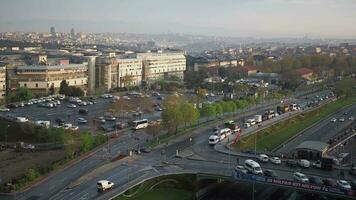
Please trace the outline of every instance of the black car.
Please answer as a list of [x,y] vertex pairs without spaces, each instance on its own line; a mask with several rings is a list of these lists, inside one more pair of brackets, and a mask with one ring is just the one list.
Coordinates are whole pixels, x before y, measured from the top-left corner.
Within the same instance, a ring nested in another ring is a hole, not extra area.
[[313,184],[322,185],[323,183],[323,181],[318,177],[310,177],[309,179],[309,183]]
[[63,125],[65,122],[63,119],[59,118],[58,118],[54,121],[59,125]]
[[271,170],[267,170],[269,169],[265,170],[263,171],[265,172],[263,172],[265,176],[270,177],[278,177],[277,173],[275,171]]
[[78,113],[82,115],[87,115],[88,114],[88,110],[86,109],[80,109],[79,108]]
[[351,188],[354,190],[356,190],[356,181],[351,181],[350,184]]
[[14,104],[9,104],[5,106],[10,109],[17,108],[18,108],[18,105]]
[[150,153],[151,151],[151,149],[150,148],[146,148],[144,147],[139,150],[143,153]]
[[297,167],[298,165],[297,161],[293,160],[287,160],[286,163],[287,166],[293,168]]
[[322,180],[323,184],[323,185],[327,186],[331,186],[331,187],[336,185],[335,181],[334,181],[331,179],[327,179],[329,178],[325,179]]

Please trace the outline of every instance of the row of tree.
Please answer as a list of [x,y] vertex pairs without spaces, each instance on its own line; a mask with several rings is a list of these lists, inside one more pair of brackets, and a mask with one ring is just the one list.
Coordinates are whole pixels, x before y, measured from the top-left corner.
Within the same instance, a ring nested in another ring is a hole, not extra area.
[[84,92],[81,88],[73,86],[69,86],[66,80],[63,80],[60,84],[60,86],[59,93],[67,96],[79,97],[84,96]]

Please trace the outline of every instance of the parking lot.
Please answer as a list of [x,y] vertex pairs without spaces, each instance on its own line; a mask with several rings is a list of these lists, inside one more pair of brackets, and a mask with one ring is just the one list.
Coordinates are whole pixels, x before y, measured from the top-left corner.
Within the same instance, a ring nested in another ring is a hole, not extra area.
[[[30,121],[36,122],[37,121],[50,121],[50,126],[58,126],[60,120],[62,125],[64,124],[71,125],[76,128],[77,127],[81,130],[95,130],[99,128],[105,129],[107,131],[113,130],[117,123],[123,123],[126,125],[130,122],[137,119],[144,118],[151,120],[155,120],[160,118],[160,111],[154,110],[154,113],[147,113],[143,111],[142,114],[138,115],[139,111],[135,110],[127,111],[119,110],[114,113],[107,111],[111,108],[115,101],[115,97],[103,98],[99,97],[94,99],[89,100],[86,98],[82,98],[83,101],[88,102],[86,106],[80,103],[70,102],[68,98],[62,100],[58,98],[54,98],[55,102],[59,101],[61,103],[56,105],[56,107],[44,107],[42,103],[34,103],[31,105],[25,104],[16,108],[10,108],[10,111],[6,112],[0,112],[0,116],[16,119],[17,117],[26,118]],[[161,102],[155,97],[149,97],[153,102],[152,106],[156,103]],[[84,110],[88,111],[85,113],[80,113],[79,110]],[[78,118],[82,118],[86,121],[79,122]],[[120,96],[123,101],[122,97],[127,98],[127,96]],[[126,99],[126,101],[131,101],[131,99]],[[140,99],[135,99],[139,103]],[[140,108],[138,104],[137,109]]]

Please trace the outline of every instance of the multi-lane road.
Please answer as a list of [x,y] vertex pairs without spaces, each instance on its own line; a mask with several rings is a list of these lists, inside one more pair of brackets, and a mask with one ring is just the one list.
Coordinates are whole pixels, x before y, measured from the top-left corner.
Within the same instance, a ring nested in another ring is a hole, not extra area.
[[[236,156],[220,153],[208,145],[208,138],[213,127],[218,123],[195,130],[191,133],[193,140],[185,138],[160,146],[149,154],[135,155],[134,158],[126,159],[112,163],[105,160],[107,152],[101,149],[95,152],[90,156],[50,176],[43,181],[28,190],[16,195],[20,199],[106,199],[126,190],[131,185],[141,180],[168,173],[185,172],[198,172],[231,174],[231,171],[236,163]],[[139,143],[143,145],[148,135],[138,132],[135,133],[125,134],[111,145],[110,149],[112,154],[126,151]],[[116,182],[117,188],[107,193],[99,194],[96,191],[96,181],[101,179],[108,179]],[[269,163],[261,166],[264,168],[274,168],[280,176],[290,178],[293,171],[284,165],[276,166]],[[262,112],[270,107],[276,105],[265,105],[267,106],[258,107],[237,117],[236,120],[240,121],[244,118]],[[329,173],[314,169],[305,170],[305,174],[310,174],[328,177],[337,177],[338,171]],[[182,159],[173,158],[177,150],[181,151]],[[167,159],[168,164],[162,164],[163,159]],[[91,173],[87,173],[94,169],[99,169]],[[299,99],[301,105],[304,99]],[[140,140],[134,138],[139,136]],[[241,162],[246,158],[241,158]],[[80,180],[86,180],[81,182]]]

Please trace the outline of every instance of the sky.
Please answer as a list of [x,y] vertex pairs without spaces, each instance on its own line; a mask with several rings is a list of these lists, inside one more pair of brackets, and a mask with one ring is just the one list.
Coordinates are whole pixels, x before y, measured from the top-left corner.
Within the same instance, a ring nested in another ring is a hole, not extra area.
[[69,32],[72,27],[78,32],[119,32],[156,34],[163,33],[175,33],[198,34],[218,36],[274,38],[279,37],[302,37],[306,36],[317,38],[356,38],[356,0],[0,0],[0,32],[11,31],[25,31],[48,32],[50,26],[55,26],[58,32]]

